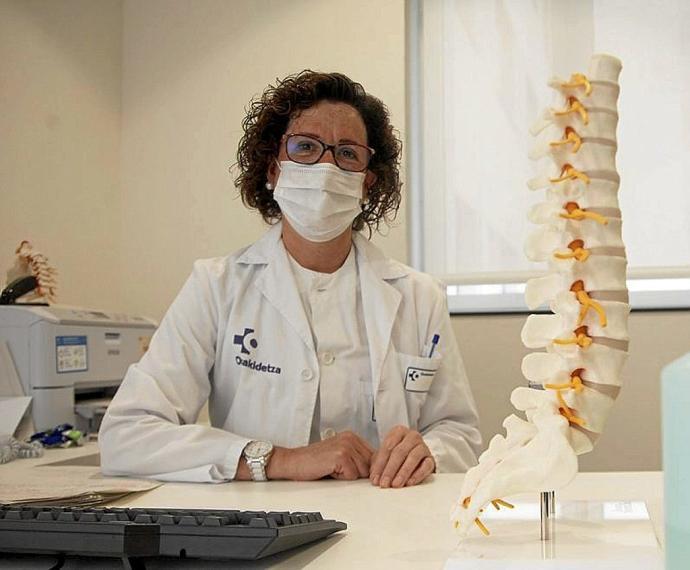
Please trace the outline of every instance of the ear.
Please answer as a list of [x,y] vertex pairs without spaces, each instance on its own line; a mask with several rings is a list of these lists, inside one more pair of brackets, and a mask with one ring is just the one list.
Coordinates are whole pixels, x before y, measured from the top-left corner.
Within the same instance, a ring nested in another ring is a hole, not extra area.
[[267,172],[267,182],[271,183],[275,187],[278,177],[280,172],[278,167],[277,158],[275,157],[270,162]]
[[377,177],[375,173],[367,169],[365,178],[363,184],[363,198],[365,201],[368,197],[369,189],[377,182]]

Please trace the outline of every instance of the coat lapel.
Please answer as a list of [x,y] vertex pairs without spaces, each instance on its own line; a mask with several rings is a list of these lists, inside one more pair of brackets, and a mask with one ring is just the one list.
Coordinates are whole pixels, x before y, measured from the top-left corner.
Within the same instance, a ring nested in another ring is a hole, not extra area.
[[287,320],[310,350],[315,351],[312,333],[299,295],[294,277],[281,236],[282,228],[281,224],[276,224],[259,240],[247,249],[243,255],[238,258],[237,263],[261,264],[266,265],[256,282],[256,286],[269,303]]
[[381,380],[384,362],[390,348],[390,343],[393,325],[402,297],[401,293],[387,281],[402,277],[407,274],[406,268],[400,264],[388,260],[373,244],[357,233],[354,240],[356,246],[361,288],[362,304],[370,354],[373,394],[377,394]]

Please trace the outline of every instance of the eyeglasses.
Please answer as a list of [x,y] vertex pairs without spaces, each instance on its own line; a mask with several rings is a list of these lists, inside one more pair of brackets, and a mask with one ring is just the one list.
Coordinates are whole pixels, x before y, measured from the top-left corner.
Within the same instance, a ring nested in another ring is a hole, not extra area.
[[367,146],[354,143],[342,143],[330,145],[312,136],[292,133],[284,136],[286,143],[286,152],[289,159],[300,164],[314,164],[320,161],[327,150],[331,150],[336,165],[343,170],[353,172],[361,172],[367,169],[369,163],[375,151]]

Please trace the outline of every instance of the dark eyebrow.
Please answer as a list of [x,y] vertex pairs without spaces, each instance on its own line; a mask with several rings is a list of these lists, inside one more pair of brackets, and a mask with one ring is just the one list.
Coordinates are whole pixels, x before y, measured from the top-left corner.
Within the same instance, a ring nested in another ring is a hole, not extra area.
[[[339,140],[337,144],[353,144],[363,146],[368,146],[364,143],[361,143],[351,139],[344,138]],[[320,140],[322,140],[320,136],[314,133],[308,132],[293,132],[292,134],[297,134],[306,135],[314,138]]]

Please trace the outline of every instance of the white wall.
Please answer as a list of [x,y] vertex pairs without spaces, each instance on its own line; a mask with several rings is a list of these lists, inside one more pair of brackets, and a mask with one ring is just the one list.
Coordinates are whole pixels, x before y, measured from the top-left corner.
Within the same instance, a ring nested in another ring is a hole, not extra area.
[[[389,106],[394,124],[404,133],[404,1],[329,1],[111,0],[0,0],[0,271],[12,264],[13,250],[21,239],[31,238],[60,270],[60,302],[147,314],[159,319],[186,277],[195,258],[228,253],[254,240],[265,229],[257,214],[246,211],[236,196],[228,169],[233,162],[245,105],[275,78],[307,68],[342,71],[362,83]],[[690,349],[690,312],[634,313],[631,320],[632,354],[625,371],[625,384],[606,431],[594,452],[582,458],[582,469],[659,469],[659,367]],[[524,382],[518,369],[525,350],[518,339],[524,316],[454,316],[453,321],[479,407],[485,439],[499,431],[501,421],[511,410],[508,398],[513,387]],[[397,225],[380,243],[389,254],[404,261],[408,258],[403,211]]]
[[14,251],[21,240],[28,239],[59,269],[58,302],[115,309],[121,308],[120,239],[120,112],[121,60],[121,2],[117,0],[0,0],[0,285],[5,281],[5,271],[14,263]]
[[[345,3],[336,1],[284,0],[239,1],[205,0],[192,2],[124,0],[122,216],[123,275],[133,277],[124,283],[127,309],[159,317],[183,283],[195,258],[223,255],[255,240],[266,228],[257,213],[247,211],[237,197],[228,168],[234,163],[244,110],[249,101],[277,78],[306,69],[344,72],[388,105],[394,126],[404,131],[404,5],[402,0],[376,1],[356,0]],[[401,209],[398,226],[381,244],[394,257],[406,259],[404,213]]]

